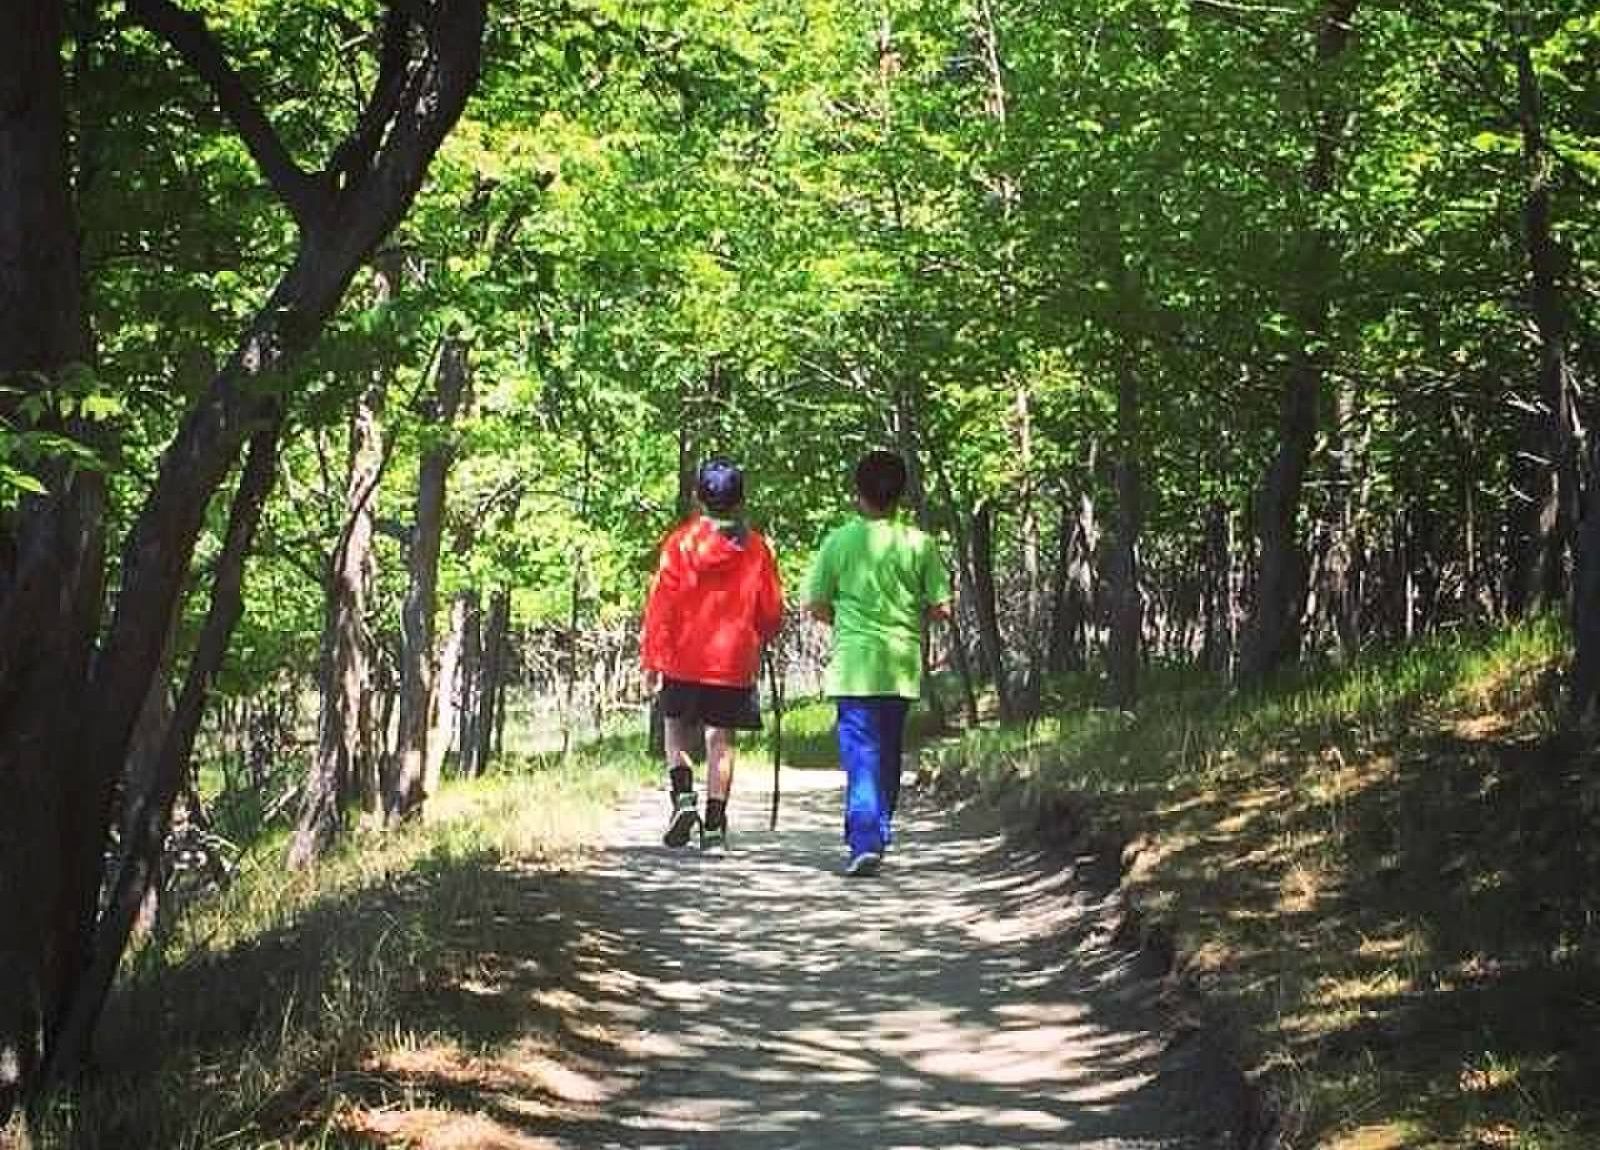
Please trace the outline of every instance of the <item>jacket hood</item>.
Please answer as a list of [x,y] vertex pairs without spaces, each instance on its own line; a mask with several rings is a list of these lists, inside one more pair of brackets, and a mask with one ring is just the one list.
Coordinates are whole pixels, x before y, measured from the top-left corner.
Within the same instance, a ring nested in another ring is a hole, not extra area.
[[719,521],[706,516],[702,516],[696,519],[681,543],[682,553],[692,571],[706,571],[721,567],[738,559],[744,553],[749,531],[742,521]]

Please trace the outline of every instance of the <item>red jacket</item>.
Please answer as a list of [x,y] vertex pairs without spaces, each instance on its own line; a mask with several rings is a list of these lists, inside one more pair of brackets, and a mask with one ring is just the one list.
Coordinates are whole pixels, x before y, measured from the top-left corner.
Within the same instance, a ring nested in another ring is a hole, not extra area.
[[763,536],[748,528],[726,529],[704,516],[695,516],[674,530],[662,544],[659,563],[646,603],[642,644],[643,666],[673,679],[743,688],[754,684],[758,677],[761,645],[776,635],[782,622],[782,595],[774,558]]

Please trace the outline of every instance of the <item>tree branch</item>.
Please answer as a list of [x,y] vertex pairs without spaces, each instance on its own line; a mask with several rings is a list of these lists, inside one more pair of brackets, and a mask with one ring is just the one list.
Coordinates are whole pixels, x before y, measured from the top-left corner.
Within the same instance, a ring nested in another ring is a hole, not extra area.
[[337,188],[346,185],[354,174],[371,163],[383,141],[388,126],[399,110],[401,97],[405,90],[411,56],[409,48],[411,21],[402,3],[390,3],[385,16],[378,76],[371,97],[366,103],[355,130],[338,146],[328,163],[326,172]]
[[240,137],[266,181],[304,231],[313,229],[326,213],[327,201],[313,178],[297,165],[268,119],[260,103],[222,53],[222,49],[200,15],[184,10],[170,0],[126,0],[126,9],[135,22],[165,41],[209,88],[222,111]]

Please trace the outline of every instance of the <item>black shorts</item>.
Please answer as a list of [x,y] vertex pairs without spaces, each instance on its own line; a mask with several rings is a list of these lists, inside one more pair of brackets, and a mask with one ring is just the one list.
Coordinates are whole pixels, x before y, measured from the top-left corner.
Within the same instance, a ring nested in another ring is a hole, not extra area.
[[660,709],[664,717],[720,728],[739,730],[761,730],[762,724],[756,687],[733,687],[665,678],[659,696]]

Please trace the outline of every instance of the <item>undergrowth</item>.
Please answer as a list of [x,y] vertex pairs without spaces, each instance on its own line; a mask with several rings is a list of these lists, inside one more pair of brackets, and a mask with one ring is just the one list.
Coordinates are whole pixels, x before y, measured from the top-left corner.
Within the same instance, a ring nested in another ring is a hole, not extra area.
[[924,750],[924,770],[947,791],[982,795],[1040,830],[1060,837],[1062,819],[1094,824],[1066,829],[1120,849],[1124,887],[1146,934],[1177,954],[1176,975],[1194,987],[1207,1020],[1232,1032],[1248,1069],[1273,1101],[1284,1145],[1357,1150],[1479,1146],[1574,1150],[1600,1141],[1600,868],[1600,771],[1588,739],[1557,728],[1551,693],[1567,641],[1559,625],[1541,621],[1504,632],[1442,636],[1250,694],[1155,677],[1134,714],[1085,708],[1091,685],[1062,684],[1054,713],[1026,727],[974,730]]
[[333,856],[306,872],[285,869],[283,834],[269,835],[249,848],[229,889],[187,911],[173,929],[133,954],[110,1007],[92,1071],[76,1093],[48,1112],[33,1141],[41,1148],[199,1150],[202,1146],[307,1147],[337,1144],[338,1097],[358,1087],[365,1067],[378,1054],[451,1032],[453,1010],[429,1010],[429,998],[481,958],[481,938],[498,930],[534,930],[545,946],[521,938],[513,949],[538,954],[561,942],[553,929],[536,926],[541,879],[599,836],[608,812],[652,773],[637,737],[630,748],[605,747],[509,764],[479,780],[449,782],[429,801],[427,819],[393,834],[353,833]]

